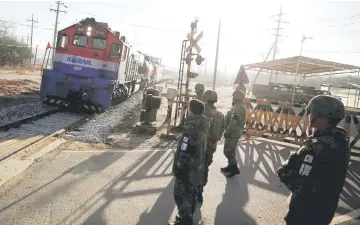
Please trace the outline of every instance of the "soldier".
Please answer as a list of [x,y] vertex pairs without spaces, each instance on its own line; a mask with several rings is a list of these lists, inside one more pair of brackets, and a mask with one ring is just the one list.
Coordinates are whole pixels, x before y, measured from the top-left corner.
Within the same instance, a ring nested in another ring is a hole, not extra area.
[[233,98],[232,107],[228,112],[226,116],[225,123],[226,123],[224,137],[225,137],[224,150],[224,154],[228,160],[228,166],[220,169],[222,173],[223,172],[227,177],[232,177],[240,173],[235,156],[236,156],[236,151],[238,144],[239,139],[242,135],[246,120],[246,107],[244,103],[245,93],[239,90],[235,90],[233,94]]
[[208,90],[204,93],[203,98],[205,105],[205,109],[203,115],[211,119],[210,124],[209,137],[208,135],[207,147],[205,155],[205,161],[204,172],[203,185],[200,189],[198,200],[201,204],[203,201],[203,195],[202,197],[203,187],[207,184],[208,178],[209,166],[213,163],[213,155],[216,150],[217,143],[221,138],[224,130],[225,124],[224,117],[222,113],[215,108],[214,103],[217,102],[217,92],[210,90]]
[[331,96],[323,95],[318,95],[311,100],[306,108],[311,120],[310,124],[315,130],[313,136],[309,137],[303,145],[297,152],[293,152],[288,159],[277,172],[278,176],[291,192],[291,199],[289,205],[289,210],[285,218],[287,225],[327,225],[331,223],[333,217],[338,204],[338,200],[343,187],[348,167],[350,156],[349,140],[344,129],[336,126],[345,116],[344,105],[340,100]]
[[174,164],[173,165],[173,172],[175,176],[174,196],[178,211],[178,215],[173,225],[193,225],[193,217],[196,207],[196,200],[198,193],[198,187],[202,184],[203,178],[204,156],[206,148],[209,129],[209,120],[203,115],[204,105],[200,100],[191,100],[189,106],[190,112],[190,116],[186,118],[183,132],[175,154]]
[[202,101],[203,101],[203,97],[204,91],[205,88],[203,84],[198,83],[195,85],[195,89],[196,95],[195,99]]

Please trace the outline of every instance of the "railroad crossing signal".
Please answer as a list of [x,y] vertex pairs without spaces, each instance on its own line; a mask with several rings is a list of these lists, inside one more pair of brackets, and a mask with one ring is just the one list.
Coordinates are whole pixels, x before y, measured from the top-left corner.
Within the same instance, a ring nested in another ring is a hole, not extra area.
[[200,53],[202,49],[199,47],[198,42],[203,36],[203,30],[202,32],[198,34],[198,36],[194,39],[192,41],[191,35],[192,34],[188,33],[187,37],[190,42],[190,44],[186,49],[187,54],[190,50],[194,47],[198,53]]

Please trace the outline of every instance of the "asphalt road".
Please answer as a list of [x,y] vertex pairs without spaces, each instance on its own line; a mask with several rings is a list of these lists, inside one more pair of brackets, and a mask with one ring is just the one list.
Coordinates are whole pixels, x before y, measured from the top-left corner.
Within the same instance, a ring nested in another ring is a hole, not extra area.
[[[111,224],[124,225],[163,225],[174,218],[176,212],[173,197],[173,178],[171,172],[174,150],[174,145],[169,144],[157,149],[139,149],[119,150],[115,149],[106,151],[94,149],[83,150],[56,150],[35,164],[20,176],[0,188],[0,220],[2,225],[30,224],[43,225],[91,224],[96,225]],[[210,172],[209,182],[205,189],[204,204],[201,210],[201,215],[206,225],[226,225],[241,224],[278,225],[283,224],[283,218],[286,212],[288,192],[286,188],[280,184],[274,172],[287,157],[292,148],[283,144],[266,141],[251,140],[241,142],[237,156],[241,171],[241,175],[227,180],[218,170],[226,164],[226,160],[222,152],[222,144],[217,150]],[[359,161],[353,161],[350,166],[349,179],[341,196],[336,216],[347,213],[359,208]]]

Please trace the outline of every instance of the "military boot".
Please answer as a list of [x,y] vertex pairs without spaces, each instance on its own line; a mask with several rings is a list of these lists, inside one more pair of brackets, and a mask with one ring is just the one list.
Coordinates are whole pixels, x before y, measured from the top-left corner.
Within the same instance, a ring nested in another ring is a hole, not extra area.
[[174,223],[168,223],[168,225],[193,225],[193,221],[192,217],[185,217],[181,218],[177,215],[175,220]]
[[231,168],[231,166],[227,165],[229,166],[221,168],[221,172],[225,173],[229,173]]
[[232,177],[236,175],[240,174],[240,172],[237,166],[235,165],[236,166],[231,166],[229,170],[230,171],[226,173],[226,177]]

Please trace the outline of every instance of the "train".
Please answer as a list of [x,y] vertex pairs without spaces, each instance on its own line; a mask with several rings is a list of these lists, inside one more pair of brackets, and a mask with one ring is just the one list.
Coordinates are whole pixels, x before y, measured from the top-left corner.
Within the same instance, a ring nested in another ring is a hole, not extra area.
[[74,107],[78,110],[91,113],[102,112],[106,110],[137,92],[162,80],[163,76],[164,67],[161,62],[161,59],[141,52],[129,44],[125,36],[121,36],[120,32],[111,30],[107,23],[99,22],[92,18],[86,18],[77,23],[59,31],[57,37],[53,62],[51,70],[46,67],[42,70],[42,77],[40,89],[40,96],[45,104],[70,107]]

